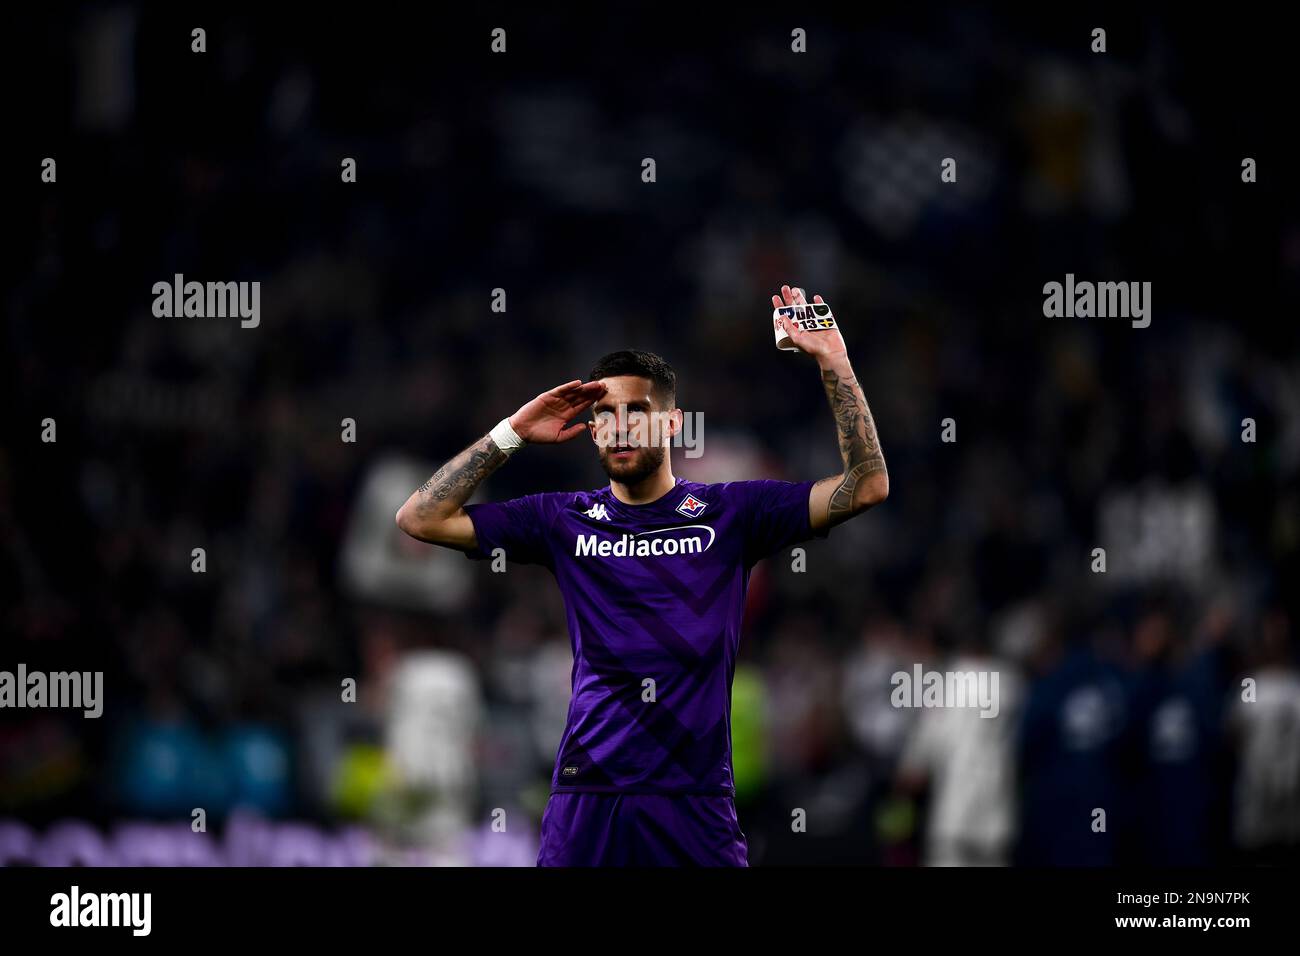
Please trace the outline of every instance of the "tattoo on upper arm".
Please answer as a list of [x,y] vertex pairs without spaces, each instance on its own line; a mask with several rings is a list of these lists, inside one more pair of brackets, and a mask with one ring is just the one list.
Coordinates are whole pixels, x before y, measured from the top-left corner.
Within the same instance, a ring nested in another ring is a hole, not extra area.
[[[834,371],[822,370],[823,383],[836,422],[841,454],[844,464],[844,474],[830,495],[827,508],[827,520],[831,521],[852,513],[854,494],[859,483],[866,478],[887,471],[872,415],[856,378],[842,378]],[[836,482],[834,478],[824,481]]]

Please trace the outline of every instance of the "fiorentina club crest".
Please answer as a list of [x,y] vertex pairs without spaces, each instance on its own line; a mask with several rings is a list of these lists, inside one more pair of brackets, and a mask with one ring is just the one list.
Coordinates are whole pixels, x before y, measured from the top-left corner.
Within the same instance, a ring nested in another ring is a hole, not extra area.
[[688,494],[678,506],[676,510],[681,513],[689,517],[695,517],[701,513],[706,506],[706,503],[701,501],[694,496]]

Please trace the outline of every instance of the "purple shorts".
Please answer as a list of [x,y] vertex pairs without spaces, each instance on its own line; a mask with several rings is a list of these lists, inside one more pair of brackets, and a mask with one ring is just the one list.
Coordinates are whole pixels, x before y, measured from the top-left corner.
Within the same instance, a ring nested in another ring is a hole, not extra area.
[[538,866],[580,867],[618,866],[747,866],[747,841],[739,825],[732,795],[658,795],[584,792],[551,793],[542,820]]

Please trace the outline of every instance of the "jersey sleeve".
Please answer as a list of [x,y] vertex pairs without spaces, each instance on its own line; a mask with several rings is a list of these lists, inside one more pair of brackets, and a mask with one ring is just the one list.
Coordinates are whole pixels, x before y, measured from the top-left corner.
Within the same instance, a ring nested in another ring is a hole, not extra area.
[[809,509],[809,496],[815,481],[793,482],[768,479],[731,482],[730,489],[741,497],[747,517],[745,550],[746,562],[752,564],[795,543],[826,535],[812,528]]
[[471,519],[475,529],[476,547],[465,552],[468,558],[479,560],[490,558],[498,547],[504,551],[507,561],[523,564],[541,564],[552,567],[552,555],[549,544],[549,530],[554,513],[553,495],[535,494],[499,502],[488,502],[464,505],[464,509]]

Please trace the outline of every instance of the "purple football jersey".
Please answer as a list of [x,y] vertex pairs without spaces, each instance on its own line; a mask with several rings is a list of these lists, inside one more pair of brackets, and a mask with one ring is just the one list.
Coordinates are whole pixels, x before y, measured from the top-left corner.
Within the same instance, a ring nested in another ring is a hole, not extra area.
[[488,558],[500,547],[511,562],[543,564],[553,572],[563,595],[574,658],[571,701],[552,779],[552,792],[732,793],[730,710],[732,684],[750,570],[758,560],[792,544],[818,536],[809,523],[809,493],[814,482],[756,480],[704,485],[679,479],[671,491],[649,505],[622,504],[608,487],[593,491],[536,494],[501,502],[466,505],[478,539],[470,558]]

